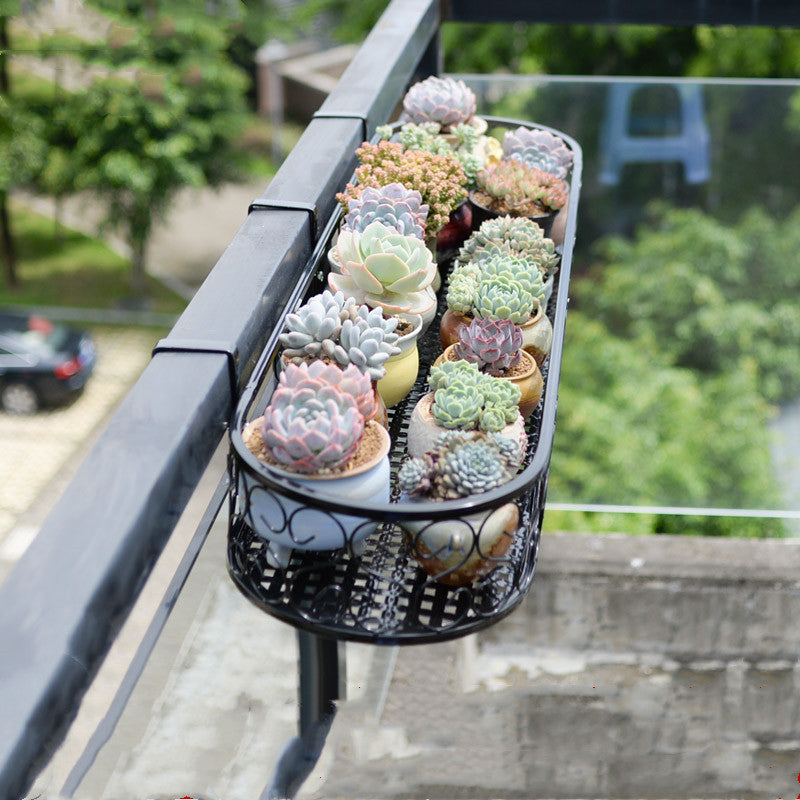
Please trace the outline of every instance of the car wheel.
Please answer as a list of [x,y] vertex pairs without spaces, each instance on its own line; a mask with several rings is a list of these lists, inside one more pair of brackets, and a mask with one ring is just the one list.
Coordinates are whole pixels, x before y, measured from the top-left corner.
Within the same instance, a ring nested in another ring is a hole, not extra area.
[[39,408],[39,399],[35,391],[27,385],[19,383],[13,383],[5,386],[0,393],[0,404],[4,410],[8,413],[20,415],[29,415],[35,413]]

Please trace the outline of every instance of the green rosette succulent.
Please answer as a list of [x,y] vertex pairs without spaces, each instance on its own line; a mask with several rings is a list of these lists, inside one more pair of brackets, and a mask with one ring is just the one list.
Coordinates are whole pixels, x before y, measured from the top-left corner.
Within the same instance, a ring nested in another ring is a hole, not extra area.
[[373,308],[380,307],[389,315],[407,314],[422,314],[432,308],[435,302],[435,295],[430,287],[436,274],[436,265],[430,252],[420,240],[412,236],[405,236],[375,220],[361,234],[345,230],[340,232],[336,247],[342,268],[342,274],[330,273],[327,280],[331,288]]
[[483,410],[483,395],[472,387],[455,380],[450,382],[443,388],[436,390],[431,410],[435,422],[442,427],[450,429],[473,429],[477,427]]
[[446,362],[430,370],[429,383],[434,390],[434,396],[431,411],[435,422],[444,428],[469,430],[479,428],[486,431],[499,431],[518,418],[518,406],[521,396],[520,388],[508,380],[479,372],[475,364],[459,360]]
[[473,308],[474,315],[479,318],[508,319],[518,325],[522,325],[529,320],[534,308],[534,295],[519,282],[505,275],[500,275],[480,281],[477,288]]
[[482,394],[484,408],[499,411],[505,421],[498,427],[488,428],[481,424],[483,430],[500,430],[507,424],[514,422],[519,412],[518,405],[521,398],[521,390],[516,384],[502,378],[485,375],[479,387]]
[[559,257],[555,250],[555,245],[552,239],[545,237],[539,225],[527,217],[514,217],[506,215],[485,221],[464,243],[459,252],[458,261],[460,265],[467,265],[474,259],[480,259],[485,253],[495,251],[501,248],[536,264],[546,275],[555,272]]
[[513,254],[502,245],[494,245],[482,250],[469,264],[469,269],[474,271],[484,281],[502,276],[508,277],[519,283],[536,298],[544,301],[545,291],[543,274],[538,264],[535,260],[522,256]]
[[478,285],[478,281],[472,276],[467,274],[451,274],[446,297],[447,306],[452,311],[467,316],[471,315],[475,297]]
[[427,380],[430,387],[433,391],[446,387],[452,382],[457,381],[466,386],[477,386],[481,380],[481,375],[477,365],[464,360],[444,361],[438,365],[431,367]]

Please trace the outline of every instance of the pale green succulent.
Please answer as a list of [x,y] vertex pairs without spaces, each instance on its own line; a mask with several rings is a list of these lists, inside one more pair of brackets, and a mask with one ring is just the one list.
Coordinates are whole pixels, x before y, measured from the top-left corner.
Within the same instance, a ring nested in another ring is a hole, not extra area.
[[430,387],[433,391],[447,386],[453,381],[457,380],[464,384],[471,384],[477,386],[481,379],[481,375],[477,365],[463,360],[443,361],[440,365],[432,366],[427,379]]
[[536,222],[526,217],[516,217],[509,215],[501,215],[484,221],[477,230],[473,231],[461,248],[459,255],[459,262],[469,261],[476,250],[491,242],[506,242],[512,250],[521,252],[532,246],[537,242],[546,238],[542,229]]
[[479,386],[483,396],[483,401],[485,409],[494,409],[500,412],[504,420],[502,426],[489,428],[481,426],[484,430],[501,430],[506,424],[510,424],[518,417],[518,405],[521,399],[521,390],[514,382],[484,374],[484,379]]
[[545,293],[543,274],[537,262],[533,259],[513,254],[502,245],[487,245],[486,249],[480,251],[470,263],[469,268],[479,275],[481,282],[495,277],[506,276],[511,278],[519,283],[536,298],[543,301]]
[[342,274],[330,273],[327,280],[333,290],[343,292],[345,296],[354,297],[357,303],[382,308],[388,314],[423,314],[435,304],[435,295],[430,287],[436,274],[436,265],[430,252],[420,240],[412,236],[405,236],[375,220],[361,233],[341,230],[335,249],[342,267]]
[[478,281],[472,276],[465,274],[457,274],[454,270],[451,276],[447,291],[446,300],[448,308],[452,311],[464,315],[471,315],[476,292],[478,285]]
[[479,428],[486,431],[500,431],[519,416],[518,406],[521,396],[520,388],[510,381],[479,372],[475,364],[458,360],[443,363],[438,367],[432,368],[429,383],[435,390],[431,411],[436,423],[445,428],[455,428],[467,430]]
[[464,385],[457,380],[453,380],[445,387],[436,390],[431,410],[435,422],[440,426],[451,429],[474,429],[478,426],[483,410],[483,395],[473,387]]
[[533,294],[517,281],[505,275],[498,275],[481,281],[477,287],[473,309],[474,315],[480,318],[509,319],[517,325],[521,325],[529,320],[533,311],[535,302]]
[[555,250],[555,244],[550,238],[545,237],[539,225],[527,217],[514,217],[506,215],[485,221],[477,231],[473,232],[460,249],[458,259],[459,265],[467,265],[474,259],[480,259],[485,252],[502,248],[537,264],[546,276],[555,272],[559,257]]

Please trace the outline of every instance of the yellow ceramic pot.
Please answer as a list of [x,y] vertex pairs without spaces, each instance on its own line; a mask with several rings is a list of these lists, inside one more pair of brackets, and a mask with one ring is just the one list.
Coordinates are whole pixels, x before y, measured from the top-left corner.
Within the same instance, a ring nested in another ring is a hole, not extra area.
[[377,389],[387,408],[391,408],[406,396],[416,381],[419,364],[419,358],[417,340],[422,328],[423,323],[421,315],[404,315],[413,324],[414,328],[411,332],[400,337],[396,343],[400,349],[400,353],[391,357],[385,362],[386,375],[377,382]]

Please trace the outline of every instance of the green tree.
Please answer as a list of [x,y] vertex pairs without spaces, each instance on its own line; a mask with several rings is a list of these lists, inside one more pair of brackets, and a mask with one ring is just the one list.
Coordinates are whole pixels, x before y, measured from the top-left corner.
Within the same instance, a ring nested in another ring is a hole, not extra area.
[[111,77],[96,78],[86,89],[70,95],[56,112],[56,124],[66,132],[67,146],[60,149],[58,162],[50,164],[49,181],[61,186],[70,185],[75,191],[90,190],[103,200],[106,225],[121,228],[132,251],[132,289],[134,296],[143,296],[147,245],[154,220],[165,211],[180,188],[215,185],[236,175],[235,141],[244,121],[246,78],[227,57],[228,40],[224,26],[216,25],[214,19],[190,13],[163,12],[157,3],[124,4],[104,2],[115,11],[107,42],[85,44],[82,55],[87,63],[115,70]]
[[705,377],[685,368],[675,367],[651,338],[624,339],[614,335],[602,322],[592,320],[577,309],[570,310],[559,391],[559,417],[550,475],[549,497],[588,503],[734,507],[760,506],[777,501],[765,431],[770,409],[759,393],[754,363],[746,363],[738,371]]
[[19,285],[17,270],[17,256],[13,230],[8,205],[8,198],[11,190],[32,180],[41,168],[44,161],[45,145],[43,138],[44,122],[22,101],[14,96],[8,62],[12,49],[9,21],[12,5],[4,0],[0,0],[0,251],[3,260],[6,283],[11,290]]
[[599,260],[588,279],[575,282],[576,302],[590,304],[614,335],[637,340],[651,339],[673,364],[709,375],[730,375],[752,360],[757,375],[760,394],[770,402],[781,402],[800,395],[800,361],[797,357],[797,343],[800,339],[800,282],[794,254],[800,246],[800,209],[781,222],[756,208],[743,216],[737,225],[729,226],[700,211],[655,207],[650,219],[633,239],[611,236],[598,243]]

